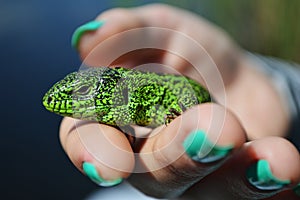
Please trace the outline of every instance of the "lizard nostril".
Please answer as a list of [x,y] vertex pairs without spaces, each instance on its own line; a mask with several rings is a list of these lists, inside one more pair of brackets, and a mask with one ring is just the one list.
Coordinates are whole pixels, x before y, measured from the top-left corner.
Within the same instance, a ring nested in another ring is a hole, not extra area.
[[49,105],[52,101],[53,99],[50,95],[47,100],[47,101]]

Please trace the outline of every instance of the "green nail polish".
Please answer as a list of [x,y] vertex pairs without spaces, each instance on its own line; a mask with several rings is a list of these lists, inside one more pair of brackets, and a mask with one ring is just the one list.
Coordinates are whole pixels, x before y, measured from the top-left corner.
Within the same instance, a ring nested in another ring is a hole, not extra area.
[[192,159],[198,162],[203,163],[208,163],[216,161],[221,159],[225,157],[233,149],[233,145],[225,146],[225,147],[214,145],[206,136],[205,132],[201,130],[197,130],[188,135],[188,137],[184,140],[183,145],[184,148],[188,156]]
[[246,176],[249,182],[254,186],[259,189],[264,190],[276,190],[280,189],[289,184],[290,184],[290,180],[282,180],[277,178],[272,174],[270,166],[267,160],[259,160],[257,163],[249,167],[246,173]]
[[118,179],[112,181],[108,181],[102,178],[98,173],[95,166],[93,164],[86,162],[84,162],[83,165],[83,170],[90,179],[97,184],[101,186],[107,187],[116,185],[122,182],[122,178],[118,178]]
[[104,22],[105,21],[93,21],[86,23],[79,27],[75,30],[72,36],[71,43],[73,48],[77,49],[80,39],[85,32],[90,31],[94,31],[98,29],[102,26],[103,26]]
[[293,190],[297,196],[300,196],[300,182]]

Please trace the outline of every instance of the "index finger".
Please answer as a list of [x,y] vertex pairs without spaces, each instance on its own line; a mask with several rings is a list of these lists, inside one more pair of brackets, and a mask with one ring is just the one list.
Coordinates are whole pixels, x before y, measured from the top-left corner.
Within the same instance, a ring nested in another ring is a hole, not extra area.
[[[98,122],[76,120],[71,118],[64,118],[61,124],[60,133],[60,138],[63,148],[72,162],[80,171],[84,173],[95,182],[100,185],[104,186],[116,181],[128,177],[134,166],[134,156],[130,145],[127,139],[123,133],[113,127],[97,123]],[[97,174],[98,178],[94,179]]]

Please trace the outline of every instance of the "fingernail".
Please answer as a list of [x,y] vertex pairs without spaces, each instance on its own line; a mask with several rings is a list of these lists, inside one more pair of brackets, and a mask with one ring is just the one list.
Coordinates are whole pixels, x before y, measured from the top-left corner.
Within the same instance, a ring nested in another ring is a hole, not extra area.
[[300,196],[300,182],[293,190],[297,196]]
[[246,173],[246,176],[249,182],[255,187],[261,190],[277,190],[282,188],[287,185],[292,181],[288,180],[282,180],[275,177],[272,172],[269,164],[267,160],[259,160],[258,162],[254,164],[249,167]]
[[103,26],[104,22],[105,21],[93,21],[86,23],[79,27],[75,30],[72,36],[71,43],[72,47],[76,49],[78,48],[78,45],[81,38],[84,33],[88,31],[94,31],[98,29],[102,26]]
[[188,156],[195,161],[202,163],[209,163],[220,160],[228,155],[233,148],[233,145],[223,146],[219,146],[212,143],[207,137],[204,131],[200,130],[199,130],[191,132],[183,142],[183,146]]
[[83,170],[88,177],[94,182],[100,186],[108,187],[116,185],[122,182],[123,179],[121,178],[115,179],[117,180],[108,181],[102,178],[98,173],[95,166],[93,164],[86,162],[84,162],[83,165]]

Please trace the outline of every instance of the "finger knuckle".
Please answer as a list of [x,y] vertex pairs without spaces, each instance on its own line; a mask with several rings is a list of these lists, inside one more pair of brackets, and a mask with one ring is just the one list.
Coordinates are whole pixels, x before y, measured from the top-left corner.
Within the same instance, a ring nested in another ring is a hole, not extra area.
[[130,11],[128,9],[124,8],[115,8],[105,11],[98,16],[97,19],[104,19],[111,18],[111,17],[123,19],[123,18],[128,16],[130,15]]

